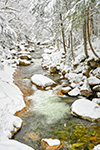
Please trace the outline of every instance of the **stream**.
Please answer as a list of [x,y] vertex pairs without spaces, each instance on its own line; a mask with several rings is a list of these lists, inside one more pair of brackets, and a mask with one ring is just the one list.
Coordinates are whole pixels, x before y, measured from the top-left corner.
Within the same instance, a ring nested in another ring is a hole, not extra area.
[[[91,150],[96,145],[100,143],[100,124],[98,123],[94,123],[78,118],[75,117],[70,114],[70,108],[73,101],[77,99],[77,98],[70,97],[66,96],[64,97],[55,95],[52,90],[47,91],[41,90],[35,90],[35,88],[31,82],[30,79],[32,75],[39,73],[45,75],[54,80],[54,81],[59,83],[59,75],[49,75],[45,69],[44,71],[41,67],[41,63],[42,61],[41,56],[43,52],[43,48],[41,50],[39,46],[36,46],[36,51],[32,53],[33,63],[30,64],[32,65],[26,66],[18,66],[16,78],[15,76],[15,82],[20,89],[24,88],[24,99],[25,99],[27,103],[27,109],[23,110],[23,113],[19,112],[18,116],[22,118],[23,122],[23,125],[19,132],[13,137],[14,139],[26,144],[32,147],[36,150],[42,150],[41,144],[41,140],[44,138],[55,138],[59,139],[63,141],[63,147],[59,149],[62,150]],[[28,92],[29,89],[29,94]]]

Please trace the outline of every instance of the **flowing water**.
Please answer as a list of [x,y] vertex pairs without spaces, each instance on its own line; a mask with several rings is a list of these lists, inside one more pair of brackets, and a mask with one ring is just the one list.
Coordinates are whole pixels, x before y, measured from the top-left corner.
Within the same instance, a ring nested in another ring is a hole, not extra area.
[[[21,129],[13,138],[28,145],[32,147],[36,150],[42,150],[41,145],[41,140],[44,138],[56,138],[62,140],[63,140],[64,144],[63,148],[60,149],[65,150],[92,150],[95,144],[96,145],[100,143],[100,125],[96,123],[92,123],[88,121],[78,118],[74,117],[70,114],[70,110],[71,104],[75,99],[67,96],[65,97],[58,96],[54,94],[52,90],[46,91],[40,90],[36,90],[35,92],[28,97],[26,98],[31,99],[31,104],[27,109],[27,115],[21,116],[23,120],[23,125]],[[20,84],[24,82],[24,86],[29,86],[27,87],[32,88],[32,83],[31,85],[30,79],[33,74],[40,73],[47,76],[51,78],[55,81],[58,81],[59,77],[59,75],[55,75],[51,76],[44,70],[42,70],[41,65],[42,60],[41,57],[43,51],[38,48],[36,48],[36,53],[35,51],[32,55],[34,62],[29,66],[22,67],[18,67],[19,72],[19,76],[17,76],[17,81],[21,80]]]

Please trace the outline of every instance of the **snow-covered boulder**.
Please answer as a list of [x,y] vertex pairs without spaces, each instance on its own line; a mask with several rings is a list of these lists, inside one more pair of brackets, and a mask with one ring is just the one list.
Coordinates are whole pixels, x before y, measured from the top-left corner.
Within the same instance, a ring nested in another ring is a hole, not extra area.
[[53,150],[54,148],[54,150],[62,147],[63,146],[61,141],[59,139],[55,139],[47,138],[49,139],[46,138],[41,140],[41,145],[43,149]]
[[19,61],[18,65],[25,66],[27,66],[31,64],[31,61],[23,59],[19,59]]
[[67,86],[69,87],[62,87],[61,90],[62,93],[68,93],[71,89],[71,87]]
[[97,86],[94,86],[92,90],[95,91],[99,91],[100,93],[100,85],[95,85]]
[[83,59],[84,61],[86,57],[84,53],[79,54],[77,57],[76,57],[74,62],[73,65],[79,65],[81,61],[82,63]]
[[92,102],[98,103],[96,104],[100,105],[100,98],[94,98],[93,97]]
[[94,150],[100,150],[100,144],[99,144],[92,149]]
[[88,78],[89,85],[96,85],[100,84],[100,79],[99,79],[94,76]]
[[32,83],[40,87],[43,87],[44,88],[48,86],[52,86],[56,84],[54,81],[47,77],[43,75],[39,74],[36,74],[32,76],[31,79]]
[[100,97],[100,92],[97,92],[96,94],[99,99]]
[[74,116],[78,116],[91,121],[95,121],[100,119],[100,106],[97,104],[87,99],[83,98],[84,99],[79,99],[74,102],[71,107],[71,114],[76,115]]
[[22,120],[18,117],[17,117],[10,113],[6,111],[2,111],[2,109],[0,109],[0,140],[5,139],[11,138],[12,137],[12,133],[10,132],[13,132],[13,134],[17,132],[17,130],[19,130],[21,128],[22,124]]
[[83,78],[83,74],[82,73],[76,74],[78,73],[67,73],[65,74],[65,78],[66,78],[72,83],[73,82],[77,83],[81,82]]
[[78,87],[75,88],[69,92],[68,91],[68,95],[73,96],[78,96],[80,93],[80,91]]
[[93,75],[100,79],[100,67],[96,68],[93,72]]
[[34,149],[24,144],[14,140],[1,140],[0,143],[0,150],[34,150]]
[[90,97],[88,96],[93,95],[92,91],[88,83],[87,78],[85,78],[84,83],[80,89],[81,94],[87,97]]

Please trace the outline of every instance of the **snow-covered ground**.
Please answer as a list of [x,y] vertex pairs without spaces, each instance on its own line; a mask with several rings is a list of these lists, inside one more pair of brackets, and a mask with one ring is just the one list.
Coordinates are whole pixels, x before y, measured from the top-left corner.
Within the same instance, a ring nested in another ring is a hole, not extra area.
[[22,122],[21,118],[13,115],[18,111],[21,110],[25,107],[24,99],[23,101],[23,96],[21,92],[17,86],[13,83],[13,74],[15,69],[14,69],[5,63],[3,66],[0,63],[0,150],[31,150],[33,149],[29,147],[24,144],[22,144],[18,142],[13,140],[10,140],[8,139],[12,137],[12,133],[16,133],[21,127],[22,126]]

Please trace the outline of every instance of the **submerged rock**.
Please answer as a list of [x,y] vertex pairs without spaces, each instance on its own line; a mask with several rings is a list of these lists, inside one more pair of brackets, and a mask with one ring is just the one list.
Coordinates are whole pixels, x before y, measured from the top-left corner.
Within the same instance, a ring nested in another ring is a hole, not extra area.
[[96,121],[100,120],[100,106],[97,104],[87,99],[83,98],[84,99],[79,99],[74,102],[71,107],[71,114],[78,117],[78,116],[84,119],[86,119],[92,121]]

